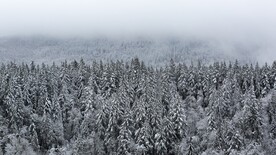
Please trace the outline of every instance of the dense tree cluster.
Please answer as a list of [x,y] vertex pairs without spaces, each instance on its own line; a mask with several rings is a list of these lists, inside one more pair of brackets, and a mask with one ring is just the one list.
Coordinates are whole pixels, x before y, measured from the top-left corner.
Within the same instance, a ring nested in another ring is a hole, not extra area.
[[154,155],[181,154],[193,155],[198,154],[225,154],[229,155],[244,154],[273,154],[276,149],[276,61],[271,65],[239,65],[238,61],[231,63],[217,62],[210,66],[203,65],[199,62],[195,65],[175,64],[173,60],[165,68],[152,68],[135,58],[128,62],[94,62],[87,64],[83,61],[64,62],[60,65],[32,64],[28,65],[24,64],[19,65],[14,63],[3,64],[0,69],[0,154],[14,155],[51,154],[79,154],[83,155],[98,154],[150,154]]

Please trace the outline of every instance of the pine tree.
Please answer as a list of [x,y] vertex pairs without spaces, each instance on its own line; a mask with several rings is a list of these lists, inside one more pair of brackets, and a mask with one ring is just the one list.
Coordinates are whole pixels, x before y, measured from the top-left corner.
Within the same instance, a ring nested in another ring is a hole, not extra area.
[[267,111],[269,128],[269,134],[270,132],[275,140],[276,136],[276,93],[275,88],[272,93],[271,101],[269,103],[268,101],[268,106],[266,110]]
[[232,121],[231,123],[231,121],[227,123],[225,134],[226,138],[225,141],[227,146],[226,151],[228,153],[234,152],[232,151],[234,150],[238,151],[242,150],[245,144],[244,143],[243,138],[240,132],[235,126]]
[[39,151],[40,147],[39,145],[38,136],[36,131],[37,129],[36,130],[36,126],[33,122],[28,128],[28,137],[27,137],[31,145],[34,150],[35,151]]
[[262,117],[260,111],[261,113],[261,106],[259,102],[256,98],[254,93],[254,89],[252,86],[246,93],[244,96],[243,103],[242,115],[240,119],[241,122],[240,123],[241,133],[244,137],[245,138],[251,141],[253,141],[260,142],[260,141],[262,138]]
[[261,84],[262,89],[261,92],[262,97],[264,97],[270,90],[269,74],[269,68],[267,64],[267,62],[264,67],[263,67],[261,71],[261,75],[263,75],[260,82]]
[[196,155],[195,150],[194,152],[194,148],[192,142],[192,138],[190,138],[188,142],[188,147],[186,155]]
[[170,102],[170,109],[168,117],[168,124],[164,126],[164,131],[166,134],[167,141],[166,148],[168,149],[168,153],[177,153],[178,148],[180,144],[180,143],[186,135],[187,134],[186,127],[187,127],[186,120],[185,112],[183,106],[182,101],[180,97],[176,91],[172,91],[171,94],[172,98]]
[[131,126],[132,128],[133,124],[132,120],[131,120],[129,115],[126,115],[122,124],[120,128],[120,131],[118,137],[118,149],[117,153],[121,155],[127,155],[132,153],[134,149],[134,142],[132,138],[132,131]]
[[30,120],[30,112],[24,104],[23,96],[23,92],[22,77],[14,77],[11,82],[9,91],[6,97],[5,103],[8,108],[5,111],[7,115],[6,117],[7,117],[9,121],[8,126],[12,133],[13,132],[20,131],[18,130],[22,127],[24,126],[22,125],[28,125]]

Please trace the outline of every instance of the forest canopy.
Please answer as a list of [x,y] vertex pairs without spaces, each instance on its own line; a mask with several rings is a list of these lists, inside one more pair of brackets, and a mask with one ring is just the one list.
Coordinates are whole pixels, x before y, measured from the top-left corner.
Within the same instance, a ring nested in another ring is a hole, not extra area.
[[273,154],[276,149],[276,61],[270,65],[246,64],[240,65],[239,61],[231,62],[216,62],[211,65],[204,65],[199,61],[193,64],[175,63],[173,59],[164,67],[155,68],[148,66],[137,58],[133,58],[130,62],[116,61],[104,62],[100,61],[86,62],[82,60],[49,65],[32,63],[28,64],[4,63],[0,67],[0,154],[14,155],[51,154],[79,154],[83,155],[98,154],[149,154],[155,155],[165,154],[185,154],[189,155],[198,154],[225,154],[229,155],[244,154]]

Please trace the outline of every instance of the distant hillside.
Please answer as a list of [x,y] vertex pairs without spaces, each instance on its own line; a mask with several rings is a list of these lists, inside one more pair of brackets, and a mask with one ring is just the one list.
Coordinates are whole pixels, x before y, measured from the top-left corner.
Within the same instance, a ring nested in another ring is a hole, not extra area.
[[[211,41],[179,39],[172,38],[168,39],[108,39],[104,38],[96,39],[82,39],[78,38],[68,39],[61,39],[39,36],[41,37],[20,37],[0,38],[0,62],[6,62],[13,61],[18,63],[34,61],[40,63],[42,62],[47,63],[51,63],[54,61],[59,62],[66,59],[69,60],[78,59],[82,58],[87,61],[92,60],[128,60],[134,57],[137,57],[146,62],[146,64],[157,66],[161,66],[172,58],[177,62],[185,62],[189,64],[193,61],[201,60],[204,63],[208,64],[217,61],[231,61],[238,59],[244,62],[256,62],[255,56],[252,53],[257,50],[257,47],[246,47],[236,44],[230,44]],[[248,54],[249,50],[251,54]]]

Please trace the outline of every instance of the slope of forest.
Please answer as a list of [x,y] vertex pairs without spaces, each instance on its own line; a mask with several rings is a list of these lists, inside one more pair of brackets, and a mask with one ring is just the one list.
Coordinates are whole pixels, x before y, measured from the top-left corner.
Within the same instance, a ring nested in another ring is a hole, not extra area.
[[[12,61],[18,63],[24,62],[28,63],[34,60],[37,63],[44,63],[51,64],[53,61],[59,63],[65,60],[69,60],[70,61],[83,59],[88,62],[95,60],[101,60],[105,61],[116,60],[130,61],[133,57],[137,57],[145,62],[146,65],[159,66],[164,66],[165,63],[168,63],[172,57],[176,62],[184,62],[189,64],[193,61],[201,60],[202,62],[207,64],[218,61],[233,61],[237,58],[241,62],[256,62],[256,53],[259,49],[259,47],[251,45],[250,47],[241,44],[229,43],[222,43],[208,40],[190,39],[171,38],[171,39],[134,38],[130,39],[114,39],[100,38],[88,39],[76,38],[66,39],[45,37],[41,36],[35,37],[18,37],[0,38],[0,62],[8,62]],[[252,53],[248,56],[248,52]]]
[[276,61],[271,65],[241,65],[237,62],[230,64],[222,62],[216,62],[211,65],[202,65],[200,61],[196,64],[188,66],[183,63],[178,64],[172,60],[164,68],[155,68],[146,65],[136,57],[128,62],[92,62],[86,63],[82,61],[62,62],[61,65],[29,64],[31,65],[11,63],[1,64],[0,74],[0,154],[15,155],[49,154],[53,155],[76,154],[84,155],[99,154],[150,154],[154,155],[167,154],[177,154],[192,155],[196,154],[209,155],[221,154],[234,155],[242,154],[251,155],[255,154],[274,155],[276,147]]

